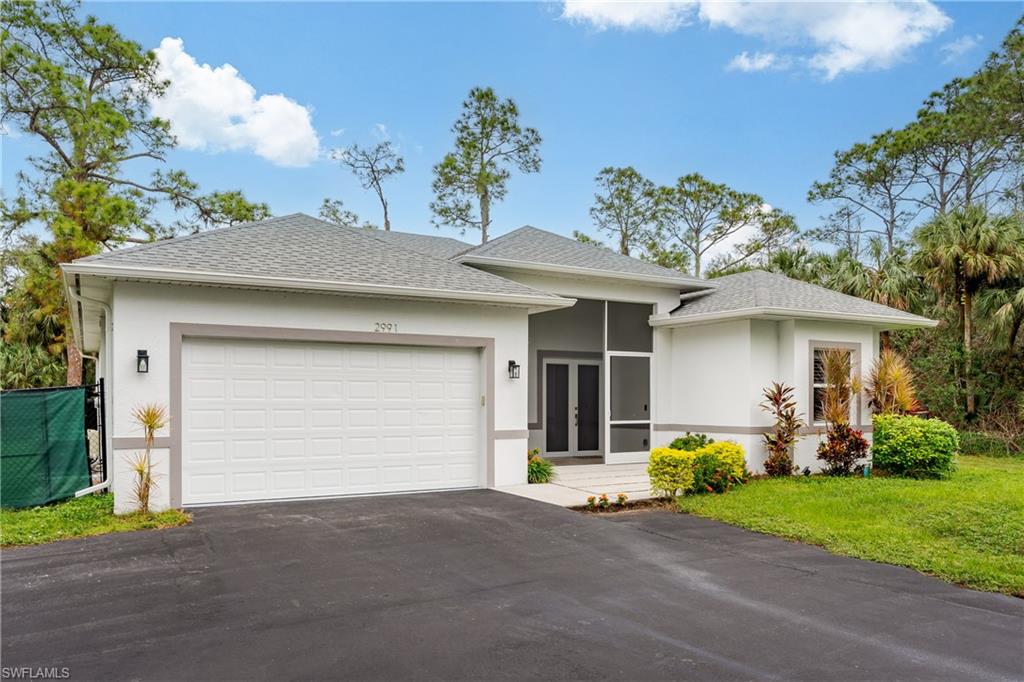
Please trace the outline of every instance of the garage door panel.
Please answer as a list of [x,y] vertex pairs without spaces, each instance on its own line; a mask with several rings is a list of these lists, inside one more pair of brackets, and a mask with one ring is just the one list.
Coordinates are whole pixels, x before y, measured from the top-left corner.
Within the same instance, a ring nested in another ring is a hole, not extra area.
[[477,486],[481,484],[483,456],[481,424],[479,353],[475,350],[304,343],[187,339],[183,346],[183,405],[182,472],[183,500],[186,504]]

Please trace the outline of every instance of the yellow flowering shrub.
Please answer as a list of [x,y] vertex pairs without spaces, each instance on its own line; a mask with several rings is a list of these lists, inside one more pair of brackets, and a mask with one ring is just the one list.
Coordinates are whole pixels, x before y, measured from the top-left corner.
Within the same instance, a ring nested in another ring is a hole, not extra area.
[[655,494],[666,497],[675,497],[688,491],[692,488],[694,478],[693,463],[696,455],[694,451],[684,451],[664,447],[652,449],[647,470],[651,483],[651,489]]
[[743,478],[746,472],[745,459],[745,454],[742,446],[734,442],[728,441],[721,441],[712,443],[704,446],[695,451],[695,455],[708,454],[713,455],[730,467],[730,472],[738,478]]
[[733,442],[726,441],[709,443],[695,450],[686,451],[673,449],[668,447],[656,448],[651,451],[647,471],[650,479],[652,492],[663,497],[673,497],[693,491],[695,472],[694,465],[697,458],[703,455],[713,456],[728,468],[730,473],[738,479],[743,479],[746,473],[745,456],[742,446]]

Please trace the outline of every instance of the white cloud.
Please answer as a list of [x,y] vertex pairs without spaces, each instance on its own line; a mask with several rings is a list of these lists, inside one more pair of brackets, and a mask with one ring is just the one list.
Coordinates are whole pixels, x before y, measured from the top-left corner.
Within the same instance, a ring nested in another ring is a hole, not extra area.
[[188,149],[215,151],[250,151],[279,166],[306,166],[316,160],[320,152],[320,140],[312,125],[310,109],[281,94],[264,94],[257,97],[255,90],[230,63],[217,67],[199,63],[183,49],[183,40],[166,36],[155,51],[159,62],[158,77],[170,80],[170,86],[162,97],[151,102],[153,114],[170,122],[172,131],[181,146]]
[[579,22],[587,22],[601,30],[612,28],[672,31],[688,23],[693,14],[708,27],[729,29],[739,34],[758,38],[770,44],[786,46],[794,51],[792,56],[830,80],[845,72],[889,67],[906,57],[911,50],[942,32],[952,24],[951,19],[929,0],[902,2],[895,0],[880,0],[873,2],[753,2],[748,0],[736,2],[718,2],[704,0],[694,3],[671,2],[656,4],[645,2],[582,2],[566,0],[562,17]]
[[731,70],[737,70],[745,72],[755,72],[769,70],[781,70],[790,67],[790,59],[782,57],[772,52],[755,52],[751,54],[744,51],[732,58],[727,68]]
[[562,17],[575,22],[588,23],[598,30],[606,30],[610,28],[631,29],[644,29],[662,32],[670,32],[686,24],[696,6],[696,2],[671,0],[658,2],[620,0],[616,1],[590,0],[565,0]]
[[336,137],[340,136],[344,134],[346,129],[344,128],[336,128],[338,129],[333,129],[330,131],[330,135],[334,137]]
[[390,140],[390,135],[387,126],[382,123],[375,123],[370,133],[377,139],[382,142]]
[[959,61],[964,56],[975,49],[981,43],[983,36],[979,35],[966,35],[944,44],[939,48],[944,55],[943,63],[948,64]]

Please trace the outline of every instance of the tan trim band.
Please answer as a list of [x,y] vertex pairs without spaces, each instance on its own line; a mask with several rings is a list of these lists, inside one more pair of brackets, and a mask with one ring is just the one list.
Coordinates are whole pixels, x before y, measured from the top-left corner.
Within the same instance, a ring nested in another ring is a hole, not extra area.
[[[721,433],[739,435],[758,435],[772,431],[773,426],[754,426],[750,427],[697,424],[654,424],[652,428],[656,431],[669,431],[682,433],[686,432],[697,433]],[[799,430],[800,435],[824,435],[826,431],[825,426],[813,426],[811,427],[804,427]],[[869,424],[854,427],[866,433],[873,432],[873,426]]]
[[170,473],[169,478],[170,506],[180,508],[182,497],[182,434],[180,429],[182,410],[181,368],[183,339],[187,337],[260,340],[300,341],[381,345],[406,345],[413,346],[479,348],[483,354],[483,370],[485,374],[485,436],[486,462],[485,486],[494,488],[495,422],[495,379],[494,338],[480,337],[385,333],[230,325],[223,325],[170,322],[170,342],[169,382],[170,390]]
[[[145,437],[122,437],[122,438],[112,438],[112,447],[115,449],[142,449],[146,447]],[[171,436],[160,436],[154,438],[153,449],[165,449],[171,447]]]
[[504,440],[525,439],[529,437],[529,430],[495,430],[493,435],[495,440]]

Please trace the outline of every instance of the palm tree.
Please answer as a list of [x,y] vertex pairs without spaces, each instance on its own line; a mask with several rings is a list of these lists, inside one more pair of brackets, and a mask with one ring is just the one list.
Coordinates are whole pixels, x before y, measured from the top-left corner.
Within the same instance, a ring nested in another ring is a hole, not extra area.
[[920,249],[911,260],[914,268],[923,275],[925,282],[936,290],[940,298],[952,295],[960,313],[960,327],[964,356],[964,382],[966,394],[966,410],[969,417],[975,413],[975,398],[970,374],[973,330],[973,306],[976,295],[986,286],[994,285],[1007,278],[1019,274],[1024,265],[1024,236],[1018,224],[1006,217],[990,217],[982,207],[974,205],[937,217],[917,230],[914,237]]
[[812,252],[802,243],[794,247],[780,250],[772,254],[764,266],[770,271],[781,274],[791,278],[813,283],[820,283],[828,265],[829,257],[824,254]]
[[[881,238],[872,238],[867,249],[870,260],[865,263],[843,250],[838,254],[825,278],[826,286],[841,292],[884,305],[908,311],[916,309],[922,301],[922,283],[911,265],[906,250],[898,245],[887,251]],[[889,332],[882,332],[881,337],[882,348],[890,348]]]
[[996,287],[987,289],[978,296],[978,308],[983,318],[991,321],[997,339],[1005,338],[1007,345],[1007,351],[1012,353],[1021,329],[1024,328],[1024,273],[1014,278],[1009,278]]

